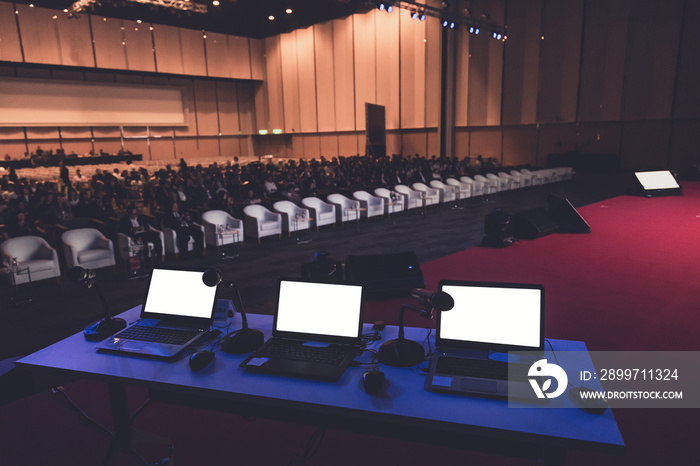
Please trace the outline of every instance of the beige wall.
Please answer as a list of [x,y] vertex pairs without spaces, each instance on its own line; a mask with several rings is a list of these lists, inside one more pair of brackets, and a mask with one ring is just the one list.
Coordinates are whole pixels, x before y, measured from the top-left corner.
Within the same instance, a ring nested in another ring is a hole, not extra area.
[[[260,41],[173,27],[84,15],[70,20],[59,12],[17,4],[16,19],[13,3],[0,3],[0,75],[9,77],[182,85],[187,91],[191,123],[187,128],[5,128],[0,131],[0,152],[18,156],[27,149],[61,147],[79,152],[89,148],[137,148],[151,158],[165,159],[189,156],[277,154],[288,158],[364,154],[365,101],[386,106],[387,152],[429,155],[438,153],[438,136],[442,29],[436,17],[423,22],[411,20],[407,11],[373,12],[335,20]],[[694,24],[700,22],[700,3],[692,0],[525,0],[461,0],[459,7],[488,12],[496,22],[507,25],[507,42],[494,41],[486,33],[471,35],[463,28],[449,32],[454,40],[453,140],[454,154],[460,157],[480,154],[498,158],[505,164],[546,164],[547,154],[574,150],[587,154],[617,154],[623,167],[682,167],[698,162],[697,136],[700,132],[700,41],[695,40]],[[284,135],[256,136],[258,129],[282,129]]]

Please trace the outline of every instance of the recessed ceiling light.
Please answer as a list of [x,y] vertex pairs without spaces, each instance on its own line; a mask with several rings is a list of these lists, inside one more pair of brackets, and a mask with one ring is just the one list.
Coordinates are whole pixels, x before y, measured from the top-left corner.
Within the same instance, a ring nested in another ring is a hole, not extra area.
[[212,5],[217,6],[221,5],[220,4],[219,0],[213,0]]
[[290,14],[294,11],[290,8],[288,8],[285,10],[287,14]]
[[268,18],[268,20],[272,21],[276,18],[272,15],[269,15]]

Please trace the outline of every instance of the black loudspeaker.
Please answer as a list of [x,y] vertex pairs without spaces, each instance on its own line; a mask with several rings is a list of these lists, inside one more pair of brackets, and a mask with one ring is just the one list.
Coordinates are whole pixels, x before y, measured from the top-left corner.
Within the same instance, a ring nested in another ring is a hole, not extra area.
[[591,229],[589,225],[568,199],[551,193],[547,198],[549,207],[548,212],[551,217],[555,219],[560,225],[559,233],[590,233]]
[[424,288],[425,284],[423,275],[415,252],[403,252],[390,254],[349,256],[346,260],[345,267],[346,281],[363,284],[367,296],[371,298],[378,298],[407,296],[413,288]]
[[516,237],[522,239],[536,239],[558,231],[560,227],[559,222],[543,209],[532,209],[516,213],[513,219],[514,232]]

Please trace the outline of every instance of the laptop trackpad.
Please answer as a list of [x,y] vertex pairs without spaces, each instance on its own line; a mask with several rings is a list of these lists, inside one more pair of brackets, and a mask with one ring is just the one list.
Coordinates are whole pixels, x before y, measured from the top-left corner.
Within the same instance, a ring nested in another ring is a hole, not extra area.
[[127,341],[119,345],[119,349],[123,351],[137,352],[143,350],[148,344],[147,342],[133,341]]
[[494,381],[480,380],[476,379],[464,378],[460,381],[460,388],[467,391],[485,393],[497,393],[497,383]]

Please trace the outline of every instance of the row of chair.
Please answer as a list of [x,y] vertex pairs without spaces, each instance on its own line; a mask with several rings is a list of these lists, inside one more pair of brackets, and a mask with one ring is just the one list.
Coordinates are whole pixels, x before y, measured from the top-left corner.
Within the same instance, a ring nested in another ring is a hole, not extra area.
[[443,203],[452,203],[463,199],[497,193],[498,192],[570,179],[574,171],[567,167],[531,171],[526,169],[480,175],[476,175],[472,178],[464,176],[459,179],[451,178],[445,181],[433,180],[428,184],[415,182],[412,186],[398,185],[392,190],[385,188],[376,188],[373,193],[362,190],[352,192],[352,199],[342,194],[337,193],[329,194],[325,201],[317,197],[308,197],[301,200],[301,207],[289,201],[279,201],[274,203],[271,210],[261,205],[250,205],[243,208],[244,222],[232,218],[225,220],[230,224],[236,223],[235,229],[245,230],[247,236],[260,240],[263,237],[276,235],[281,237],[284,232],[289,234],[314,227],[317,229],[322,226],[360,220]]

